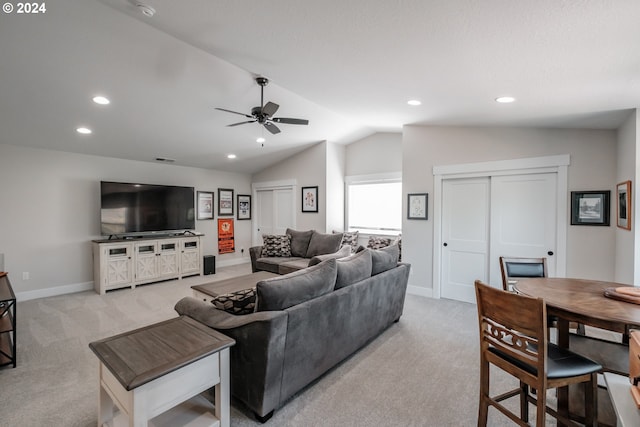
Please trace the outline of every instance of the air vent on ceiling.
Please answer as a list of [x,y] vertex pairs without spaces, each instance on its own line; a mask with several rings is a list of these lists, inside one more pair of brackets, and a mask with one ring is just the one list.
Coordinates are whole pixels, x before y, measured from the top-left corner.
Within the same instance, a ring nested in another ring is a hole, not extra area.
[[165,158],[160,157],[156,157],[155,160],[159,162],[165,162],[170,163],[175,162],[175,159]]

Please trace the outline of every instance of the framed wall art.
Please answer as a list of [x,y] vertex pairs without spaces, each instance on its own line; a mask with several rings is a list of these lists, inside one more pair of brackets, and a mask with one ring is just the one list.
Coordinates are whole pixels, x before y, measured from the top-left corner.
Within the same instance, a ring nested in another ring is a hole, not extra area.
[[318,186],[313,186],[311,187],[302,187],[302,212],[313,212],[318,213]]
[[197,220],[208,220],[214,218],[213,206],[214,206],[214,192],[197,191]]
[[242,195],[238,194],[237,197],[237,220],[251,220],[251,195]]
[[631,182],[630,180],[617,184],[616,190],[617,200],[617,226],[624,229],[631,230]]
[[428,220],[427,208],[428,210],[428,193],[409,193],[407,201],[407,219],[417,219]]
[[571,191],[571,225],[610,226],[610,190],[604,191]]
[[218,188],[218,216],[233,216],[234,212],[233,208],[234,196],[234,189],[224,189]]

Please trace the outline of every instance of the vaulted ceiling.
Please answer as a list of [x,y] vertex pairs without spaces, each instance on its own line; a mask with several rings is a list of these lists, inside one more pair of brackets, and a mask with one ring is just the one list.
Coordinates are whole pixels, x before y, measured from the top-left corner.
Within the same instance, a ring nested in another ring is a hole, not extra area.
[[[321,1],[279,0],[260,2],[253,0],[143,0],[156,14],[145,16],[135,0],[61,0],[46,3],[46,12],[37,14],[0,13],[0,143],[20,145],[146,161],[162,158],[176,159],[174,164],[252,173],[322,140],[345,144],[375,132],[400,132],[405,124],[530,126],[616,129],[632,108],[640,107],[640,2],[636,0],[393,0],[325,0]],[[214,109],[218,107],[247,113],[260,103],[260,90],[254,79],[257,75],[270,78],[264,98],[280,105],[277,116],[309,119],[309,126],[280,124],[281,133],[273,136],[257,123],[226,127],[245,118]],[[112,100],[108,106],[95,105],[91,98],[101,94]],[[498,104],[494,99],[505,94],[517,98],[513,104]],[[90,127],[91,135],[77,134],[76,127]],[[421,100],[421,106],[407,105],[409,99]],[[261,136],[267,138],[263,147],[255,141]]]

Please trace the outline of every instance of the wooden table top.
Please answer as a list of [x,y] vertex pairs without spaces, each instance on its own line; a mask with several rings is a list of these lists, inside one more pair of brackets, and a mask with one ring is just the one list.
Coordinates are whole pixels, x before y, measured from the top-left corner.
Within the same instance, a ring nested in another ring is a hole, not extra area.
[[613,282],[568,278],[534,278],[530,279],[519,279],[514,287],[517,292],[528,296],[541,298],[545,300],[548,314],[562,317],[568,320],[619,332],[625,332],[625,326],[630,325],[640,327],[640,305],[605,297],[604,292],[606,288],[629,286]]
[[118,380],[126,390],[131,390],[207,356],[236,344],[234,340],[186,316],[182,316],[90,343],[89,347]]
[[257,282],[270,278],[279,276],[278,274],[265,271],[260,271],[258,272],[249,274],[203,284],[192,286],[192,289],[196,290],[210,296],[215,297],[224,294],[256,287]]

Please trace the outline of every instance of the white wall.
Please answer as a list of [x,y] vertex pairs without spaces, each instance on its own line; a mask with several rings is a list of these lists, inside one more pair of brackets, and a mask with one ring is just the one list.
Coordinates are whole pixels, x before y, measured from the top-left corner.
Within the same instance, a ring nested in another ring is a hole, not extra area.
[[[296,223],[295,228],[299,230],[307,230],[314,229],[324,233],[327,224],[326,207],[327,200],[326,198],[327,142],[323,142],[315,145],[280,162],[252,176],[252,183],[258,183],[289,180],[295,180],[297,187],[295,191],[295,201]],[[318,186],[318,213],[301,213],[301,188],[308,186]]]
[[[569,191],[566,196],[569,201],[570,191],[597,190],[614,190],[616,181],[616,132],[603,130],[583,130],[516,128],[405,126],[403,134],[402,148],[403,182],[403,194],[426,192],[433,195],[433,166],[469,163],[564,154],[570,154],[571,162],[568,173]],[[615,265],[615,222],[609,227],[569,226],[567,238],[567,276],[607,280],[613,280]],[[432,276],[433,212],[440,207],[434,206],[430,197],[428,209],[428,221],[403,220],[403,259],[413,264],[409,285],[424,288],[423,294],[429,295],[433,289]],[[568,217],[559,220],[569,221]]]
[[392,172],[400,172],[402,169],[402,133],[377,133],[350,144],[346,148],[346,176],[374,174],[378,174]]
[[[145,162],[141,162],[37,149],[30,149],[0,144],[0,194],[2,198],[0,213],[0,253],[5,253],[5,269],[9,272],[14,291],[25,295],[56,294],[89,288],[93,282],[91,240],[100,238],[99,208],[100,210],[99,181],[104,180],[190,186],[200,191],[215,191],[217,200],[217,188],[234,188],[236,193],[250,194],[250,179],[249,175]],[[217,265],[246,262],[251,241],[251,221],[235,221],[236,253],[216,256]],[[203,248],[204,255],[217,255],[217,221],[196,221],[196,230],[205,234]],[[29,272],[30,280],[22,280],[22,272]],[[244,259],[240,253],[240,248],[245,248]]]
[[615,268],[614,280],[621,283],[640,284],[640,260],[635,261],[636,255],[640,253],[635,245],[640,244],[640,239],[635,237],[639,232],[639,226],[640,211],[637,207],[635,195],[638,191],[640,169],[636,167],[640,153],[637,148],[639,141],[637,136],[639,115],[636,109],[618,130],[617,141],[617,166],[616,183],[632,180],[632,201],[631,230],[622,229],[616,227],[616,197],[613,198],[613,225],[616,229]]
[[325,228],[328,232],[344,230],[344,218],[345,202],[344,183],[346,156],[346,149],[344,145],[340,145],[333,143],[326,143],[327,152],[326,187],[326,226]]

